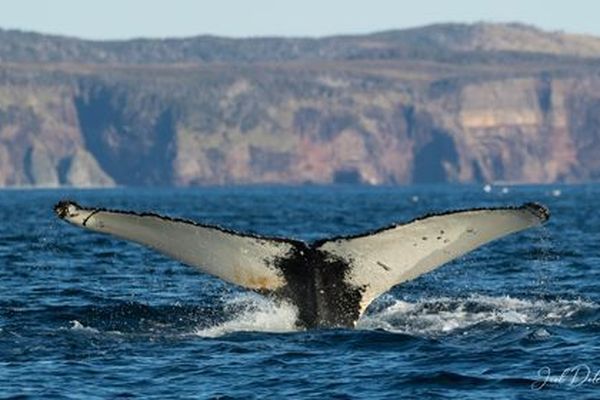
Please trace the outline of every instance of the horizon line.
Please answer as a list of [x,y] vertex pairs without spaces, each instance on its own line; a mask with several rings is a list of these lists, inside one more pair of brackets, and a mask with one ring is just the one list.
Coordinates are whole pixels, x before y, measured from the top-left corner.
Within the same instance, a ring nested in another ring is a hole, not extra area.
[[528,23],[517,21],[494,21],[481,19],[477,21],[471,22],[443,21],[411,26],[383,28],[382,29],[351,33],[349,32],[343,32],[319,35],[272,34],[245,35],[247,36],[223,35],[211,33],[201,33],[186,35],[160,36],[136,36],[117,38],[97,38],[53,32],[46,32],[21,28],[9,27],[0,26],[0,32],[15,32],[23,34],[30,34],[56,38],[82,41],[103,43],[137,41],[170,40],[185,40],[203,38],[216,38],[234,40],[288,39],[309,40],[318,40],[334,38],[364,36],[368,36],[392,32],[408,31],[443,26],[476,26],[481,25],[529,28],[543,33],[552,34],[558,34],[578,36],[585,36],[595,38],[600,38],[600,36],[589,33],[575,32],[562,29],[546,29],[532,23]]

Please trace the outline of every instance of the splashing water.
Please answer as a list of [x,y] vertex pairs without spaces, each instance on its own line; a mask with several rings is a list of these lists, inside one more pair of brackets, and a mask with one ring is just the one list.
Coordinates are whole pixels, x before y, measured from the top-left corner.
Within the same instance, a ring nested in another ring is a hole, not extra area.
[[225,312],[229,315],[233,315],[233,318],[224,322],[208,328],[199,328],[194,333],[202,337],[216,337],[235,332],[247,332],[251,331],[262,332],[289,332],[297,330],[295,323],[297,314],[296,308],[292,305],[282,301],[278,301],[249,293],[240,295],[225,301]]
[[[521,299],[509,296],[489,296],[477,294],[462,298],[439,297],[423,299],[413,303],[387,296],[384,301],[390,303],[380,310],[364,316],[357,322],[357,329],[366,330],[383,330],[393,333],[399,333],[422,337],[438,336],[475,327],[480,324],[510,324],[555,326],[570,325],[580,313],[599,310],[600,306],[594,303],[582,300],[535,300]],[[237,332],[291,332],[299,330],[295,324],[297,313],[296,307],[288,303],[276,301],[253,294],[244,294],[225,300],[225,313],[234,317],[226,321],[210,327],[195,329],[194,334],[203,337],[217,337]]]
[[440,297],[425,299],[412,303],[396,299],[388,299],[392,303],[380,311],[365,316],[358,322],[357,329],[381,329],[391,332],[401,333],[419,336],[434,336],[452,332],[456,330],[467,329],[483,323],[498,324],[569,325],[575,314],[586,311],[592,311],[600,309],[597,304],[581,300],[532,300],[520,299],[509,296],[501,296],[497,297],[481,295],[473,295],[463,298]]

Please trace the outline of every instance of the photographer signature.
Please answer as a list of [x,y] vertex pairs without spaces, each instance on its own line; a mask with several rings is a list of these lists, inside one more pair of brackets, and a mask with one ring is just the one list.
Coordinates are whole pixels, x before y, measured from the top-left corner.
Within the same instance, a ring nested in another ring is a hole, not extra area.
[[553,374],[551,368],[546,366],[539,369],[537,373],[538,379],[530,387],[535,390],[540,390],[551,384],[555,384],[564,385],[572,387],[579,387],[586,384],[590,384],[595,385],[600,384],[600,369],[595,371],[588,364],[579,364],[564,369],[559,375]]

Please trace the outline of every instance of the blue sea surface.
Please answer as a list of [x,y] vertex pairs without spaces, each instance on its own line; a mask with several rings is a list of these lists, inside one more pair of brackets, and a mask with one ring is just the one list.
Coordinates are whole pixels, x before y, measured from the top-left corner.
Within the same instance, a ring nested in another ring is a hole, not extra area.
[[[580,186],[510,186],[505,194],[499,187],[486,194],[480,186],[367,187],[363,186],[297,187],[253,187],[174,189],[46,190],[0,190],[0,398],[220,398],[457,399],[600,398],[600,186]],[[375,301],[355,329],[294,330],[294,309],[227,284],[140,246],[72,227],[53,216],[52,204],[67,197],[87,206],[152,211],[261,234],[289,237],[309,241],[334,235],[353,234],[413,218],[422,214],[462,208],[515,205],[534,200],[548,205],[553,215],[545,226],[501,239],[418,279],[399,286]]]

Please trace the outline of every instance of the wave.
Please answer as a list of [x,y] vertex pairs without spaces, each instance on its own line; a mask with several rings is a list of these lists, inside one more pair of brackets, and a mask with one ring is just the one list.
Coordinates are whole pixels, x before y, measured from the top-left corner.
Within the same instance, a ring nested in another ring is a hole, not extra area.
[[71,320],[73,321],[70,321],[72,325],[69,329],[73,331],[78,331],[95,334],[101,333],[98,329],[83,325],[82,323],[76,320]]
[[391,332],[422,336],[442,335],[484,324],[513,324],[550,326],[557,325],[577,325],[581,320],[581,316],[587,312],[599,311],[600,307],[595,303],[578,299],[574,300],[562,300],[521,299],[509,296],[500,296],[473,295],[463,298],[438,297],[423,299],[413,303],[397,299],[385,299],[386,304],[381,310],[364,316],[357,324],[358,329],[381,329]]

